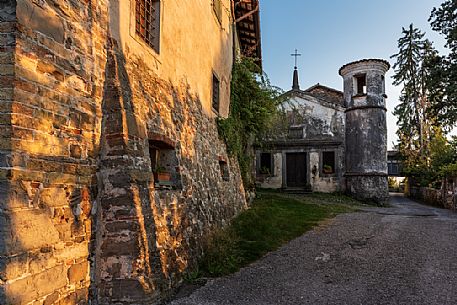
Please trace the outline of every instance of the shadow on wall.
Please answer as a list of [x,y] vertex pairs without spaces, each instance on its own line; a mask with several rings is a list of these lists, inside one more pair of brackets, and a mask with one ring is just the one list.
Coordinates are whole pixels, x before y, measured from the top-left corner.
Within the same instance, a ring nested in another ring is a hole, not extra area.
[[[245,207],[244,191],[236,163],[232,163],[232,182],[226,183],[220,173],[219,156],[228,159],[224,145],[218,138],[215,121],[205,115],[198,97],[191,96],[189,85],[174,86],[171,82],[164,82],[151,73],[142,59],[132,55],[127,59],[122,49],[123,42],[112,38],[111,32],[119,32],[119,25],[112,21],[121,20],[118,6],[112,5],[110,13],[111,19],[106,42],[107,58],[102,109],[101,153],[98,174],[98,200],[96,262],[94,266],[95,278],[92,289],[100,303],[122,302],[129,303],[150,303],[164,298],[179,284],[186,269],[196,262],[202,238],[215,226],[223,225]],[[147,138],[159,134],[176,143],[175,152],[178,159],[177,170],[181,179],[181,187],[176,190],[158,190],[154,184]]]
[[[0,161],[0,203],[2,210],[0,217],[1,230],[0,251],[0,304],[23,304],[39,299],[51,304],[59,300],[86,303],[88,296],[84,286],[88,279],[88,243],[90,238],[91,198],[92,167],[87,157],[96,153],[95,142],[88,146],[89,153],[84,153],[79,145],[75,145],[81,138],[82,113],[75,111],[65,113],[45,108],[63,101],[69,95],[82,94],[73,87],[75,76],[84,78],[86,72],[67,65],[75,74],[61,70],[56,66],[67,64],[70,58],[63,59],[38,46],[35,40],[40,38],[42,43],[56,43],[44,34],[25,30],[23,16],[16,16],[17,4],[23,15],[38,8],[32,3],[11,0],[0,2],[0,31],[11,31],[11,35],[2,33],[10,39],[2,39],[0,69],[5,58],[10,58],[8,65],[16,69],[9,75],[1,75],[1,79],[8,77],[8,88],[0,88],[0,116],[8,116],[10,120],[2,123],[1,132],[8,131],[5,135],[1,134]],[[57,103],[45,105],[45,97]],[[64,51],[68,52],[72,44],[67,41]],[[92,1],[88,0],[88,12],[92,11]],[[11,91],[11,97],[4,99],[5,93]],[[90,107],[89,113],[96,113],[95,107]],[[89,18],[90,25],[94,19]]]
[[[0,131],[3,140],[0,149],[0,167],[9,169],[0,169],[0,201],[5,213],[0,214],[1,231],[0,242],[0,304],[20,304],[39,299],[51,304],[59,301],[80,304],[96,299],[110,303],[118,300],[125,303],[149,303],[165,296],[180,282],[183,273],[196,262],[202,239],[214,227],[221,226],[245,207],[244,192],[236,162],[230,162],[230,181],[224,181],[220,171],[219,157],[229,160],[224,146],[218,138],[215,122],[205,114],[198,96],[193,96],[186,82],[179,85],[157,79],[140,57],[125,58],[121,43],[111,38],[101,17],[107,9],[104,2],[88,0],[81,9],[81,3],[71,3],[65,16],[54,5],[52,14],[71,24],[89,23],[87,42],[77,30],[65,32],[65,47],[41,33],[21,29],[21,43],[30,49],[21,49],[16,55],[28,64],[20,67],[20,81],[15,91],[18,104],[25,108],[17,109],[15,116],[16,133],[6,127]],[[182,188],[175,190],[159,190],[155,188],[148,148],[148,137],[152,134],[161,134],[174,142]],[[73,103],[64,113],[55,113],[41,104],[45,97],[50,100],[49,107]],[[16,1],[0,1],[0,22],[5,22],[5,6],[14,12]],[[39,49],[33,40],[35,36],[48,43],[49,50]],[[75,53],[81,55],[80,69],[68,62]],[[87,13],[87,18],[80,22],[72,13],[72,9]],[[50,52],[54,48],[70,56],[63,58]],[[110,15],[121,16],[119,10],[112,5]],[[89,101],[85,113],[75,108]],[[82,85],[80,79],[91,80],[92,87]],[[11,98],[0,102],[0,113]],[[88,53],[77,53],[82,44]],[[104,43],[105,50],[97,49],[98,43]],[[58,65],[65,65],[67,69],[58,69]],[[100,68],[105,73],[98,78]],[[106,41],[100,41],[100,36],[106,37]],[[48,56],[56,61],[47,62]]]

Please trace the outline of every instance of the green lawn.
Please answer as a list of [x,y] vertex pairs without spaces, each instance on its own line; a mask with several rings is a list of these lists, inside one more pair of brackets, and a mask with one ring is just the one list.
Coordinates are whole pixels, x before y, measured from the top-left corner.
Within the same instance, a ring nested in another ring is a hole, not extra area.
[[334,217],[338,214],[355,211],[361,203],[343,195],[326,194],[292,195],[263,190],[258,192],[258,196],[249,210],[245,211],[235,218],[229,227],[214,234],[205,247],[205,255],[200,261],[198,271],[188,277],[194,279],[200,277],[215,277],[230,274],[258,259],[268,252],[276,249],[285,243],[301,235],[315,226],[323,220]]

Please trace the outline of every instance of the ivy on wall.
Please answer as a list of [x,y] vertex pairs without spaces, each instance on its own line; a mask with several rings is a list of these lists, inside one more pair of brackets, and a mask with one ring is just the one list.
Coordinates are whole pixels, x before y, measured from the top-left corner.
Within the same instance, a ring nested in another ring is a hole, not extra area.
[[282,92],[278,88],[271,86],[267,77],[254,62],[251,58],[241,58],[236,61],[233,67],[231,87],[231,100],[229,117],[225,119],[218,119],[218,125],[219,133],[227,145],[229,154],[237,158],[240,168],[245,188],[250,189],[254,188],[253,167],[253,144],[261,135],[267,131],[277,111],[277,107],[279,102],[279,97]]

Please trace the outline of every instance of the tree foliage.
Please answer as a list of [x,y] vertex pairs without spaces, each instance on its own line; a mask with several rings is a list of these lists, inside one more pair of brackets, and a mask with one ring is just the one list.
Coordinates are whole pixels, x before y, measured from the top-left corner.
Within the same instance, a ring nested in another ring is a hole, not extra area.
[[252,188],[254,184],[252,176],[253,156],[252,146],[254,142],[268,127],[277,110],[278,98],[281,93],[279,89],[271,86],[267,77],[260,70],[253,60],[248,58],[241,58],[235,62],[232,73],[230,113],[228,118],[218,120],[219,133],[226,143],[229,153],[237,158],[243,179],[246,188]]
[[401,85],[402,89],[399,105],[395,108],[394,113],[398,119],[399,149],[403,159],[405,173],[418,185],[425,186],[437,186],[442,178],[453,170],[457,161],[457,143],[455,139],[449,142],[445,132],[451,129],[457,120],[456,90],[457,82],[457,65],[455,65],[457,58],[457,33],[456,28],[457,22],[456,15],[457,1],[447,1],[439,8],[433,9],[431,18],[433,29],[445,35],[447,40],[447,47],[451,49],[451,53],[447,56],[441,56],[433,47],[432,43],[424,38],[425,34],[411,24],[407,29],[403,28],[403,35],[398,41],[399,52],[391,57],[396,59],[394,81],[394,85]]
[[430,93],[429,86],[431,86],[430,79],[432,63],[436,60],[438,53],[433,47],[431,42],[424,38],[425,34],[411,24],[407,29],[403,28],[402,31],[403,36],[398,40],[398,44],[399,52],[391,57],[397,59],[393,67],[395,71],[393,84],[402,86],[400,102],[394,110],[394,114],[397,116],[398,134],[400,140],[399,147],[400,151],[404,158],[406,166],[427,165],[427,159],[426,157],[429,152],[430,140],[432,136],[432,126],[435,122],[433,115],[429,112],[430,104]]
[[413,184],[420,186],[439,186],[442,178],[451,173],[452,169],[457,168],[457,139],[454,137],[450,142],[440,128],[434,127],[434,132],[430,142],[430,150],[427,157],[428,161],[427,165],[417,163],[406,167],[405,172],[407,176],[412,178]]
[[431,109],[440,121],[442,125],[450,129],[454,127],[457,122],[457,0],[447,0],[439,7],[433,9],[429,20],[431,23],[432,29],[445,36],[446,42],[446,46],[450,52],[447,56],[441,56],[433,63],[434,67],[432,72],[431,82],[433,82],[438,93],[437,98],[431,99],[432,107]]

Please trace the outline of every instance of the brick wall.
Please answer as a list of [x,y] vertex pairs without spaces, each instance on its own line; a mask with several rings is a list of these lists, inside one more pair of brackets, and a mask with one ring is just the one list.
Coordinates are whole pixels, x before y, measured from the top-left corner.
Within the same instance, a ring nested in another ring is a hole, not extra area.
[[[0,155],[0,196],[2,211],[0,215],[1,237],[0,290],[4,304],[86,304],[90,301],[102,304],[151,304],[164,298],[180,283],[183,273],[194,265],[200,253],[200,241],[215,227],[222,226],[247,205],[237,163],[228,158],[224,144],[219,140],[215,121],[202,110],[202,102],[185,82],[171,83],[148,69],[142,58],[131,52],[127,55],[117,40],[112,38],[108,1],[39,0],[19,0],[0,3],[8,9],[0,12],[0,64],[2,68],[0,78],[0,121],[2,125]],[[153,179],[148,143],[159,136],[172,144],[176,165],[173,170],[181,183],[172,189],[159,189]],[[230,181],[224,181],[219,165],[220,157],[230,162]],[[12,24],[3,17],[8,11]]]

